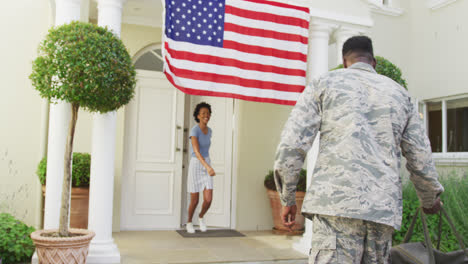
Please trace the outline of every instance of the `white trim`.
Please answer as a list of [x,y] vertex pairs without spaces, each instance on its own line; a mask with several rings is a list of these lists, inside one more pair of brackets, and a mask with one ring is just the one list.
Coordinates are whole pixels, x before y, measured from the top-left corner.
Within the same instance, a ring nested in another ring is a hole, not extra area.
[[135,16],[123,16],[122,23],[124,24],[128,24],[145,26],[161,28],[162,26],[162,21],[161,19]]
[[442,110],[441,108],[442,116],[442,153],[447,153],[447,113],[446,100],[442,100]]
[[401,16],[404,12],[403,8],[394,7],[391,0],[384,4],[383,1],[375,0],[367,0],[367,1],[372,12],[379,14],[381,14],[391,16]]
[[447,153],[433,153],[433,158],[436,165],[442,165],[455,166],[457,165],[462,166],[466,166],[468,163],[468,152],[449,152]]
[[231,180],[231,214],[230,229],[237,229],[237,192],[238,170],[237,166],[238,162],[238,131],[239,133],[238,127],[240,119],[239,108],[239,99],[234,99],[233,108],[233,118],[232,123],[233,121],[232,129],[233,133],[232,134],[232,147]]
[[385,6],[386,5],[377,6],[373,4],[371,4],[370,7],[372,12],[389,16],[401,16],[404,12],[404,10],[400,8]]
[[457,0],[428,0],[427,7],[433,10],[435,10],[441,8],[450,4],[456,1]]
[[[135,53],[132,58],[132,63],[135,64],[138,59],[142,56],[148,52],[150,52],[154,50],[155,49],[161,49],[161,51],[163,50],[162,45],[161,43],[156,43],[158,44],[153,43],[141,49]],[[162,58],[158,58],[161,59],[163,59]],[[157,56],[159,57],[159,55]]]
[[334,22],[339,22],[339,24],[346,23],[348,24],[361,26],[368,27],[372,27],[374,24],[373,20],[369,17],[369,18],[359,16],[347,15],[339,13],[324,10],[311,7],[309,7],[310,11],[311,19],[316,18],[328,20],[330,20]]

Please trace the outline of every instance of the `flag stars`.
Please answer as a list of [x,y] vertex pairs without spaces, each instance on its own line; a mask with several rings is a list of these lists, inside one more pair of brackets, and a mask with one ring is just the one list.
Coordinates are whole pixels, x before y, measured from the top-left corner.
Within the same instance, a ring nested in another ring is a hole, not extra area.
[[195,44],[209,45],[222,47],[223,39],[223,27],[224,13],[223,15],[224,2],[220,3],[215,0],[168,0],[168,8],[166,33],[167,31],[169,37],[175,39],[173,40],[191,42]]

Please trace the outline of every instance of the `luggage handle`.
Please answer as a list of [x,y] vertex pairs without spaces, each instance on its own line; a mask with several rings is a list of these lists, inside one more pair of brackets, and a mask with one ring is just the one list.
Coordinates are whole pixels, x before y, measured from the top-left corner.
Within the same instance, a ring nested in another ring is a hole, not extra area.
[[[428,250],[430,264],[436,264],[433,249],[431,240],[427,225],[426,216],[422,209],[422,207],[418,207],[412,219],[412,221],[404,238],[403,243],[407,243],[411,238],[413,234],[415,224],[419,213],[421,214],[421,218],[423,227],[423,230],[426,246]],[[460,235],[456,230],[455,226],[443,206],[441,206],[439,216],[439,226],[438,233],[439,235],[437,245],[438,250],[440,246],[442,227],[442,214],[443,214],[457,239],[460,247],[462,248],[466,256],[468,256],[468,249],[466,249],[462,239]]]

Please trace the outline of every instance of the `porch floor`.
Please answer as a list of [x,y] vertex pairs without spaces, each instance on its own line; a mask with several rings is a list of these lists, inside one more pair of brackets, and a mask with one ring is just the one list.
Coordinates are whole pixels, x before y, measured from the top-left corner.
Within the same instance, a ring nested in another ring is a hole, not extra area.
[[307,262],[307,256],[300,253],[292,249],[292,245],[300,239],[300,236],[293,236],[275,235],[270,231],[252,231],[242,232],[246,237],[225,237],[221,238],[217,237],[205,238],[184,238],[175,231],[123,231],[112,234],[119,249],[121,256],[121,263],[125,264],[148,263],[261,263],[302,264]]

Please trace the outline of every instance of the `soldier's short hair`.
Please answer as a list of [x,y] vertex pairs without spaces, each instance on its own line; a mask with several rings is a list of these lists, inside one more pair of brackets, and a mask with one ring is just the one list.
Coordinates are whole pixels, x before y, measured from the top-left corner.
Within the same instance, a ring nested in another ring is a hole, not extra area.
[[346,40],[346,41],[343,45],[342,52],[342,56],[344,57],[354,53],[360,57],[368,57],[368,59],[374,59],[372,40],[369,37],[365,36],[354,36]]

